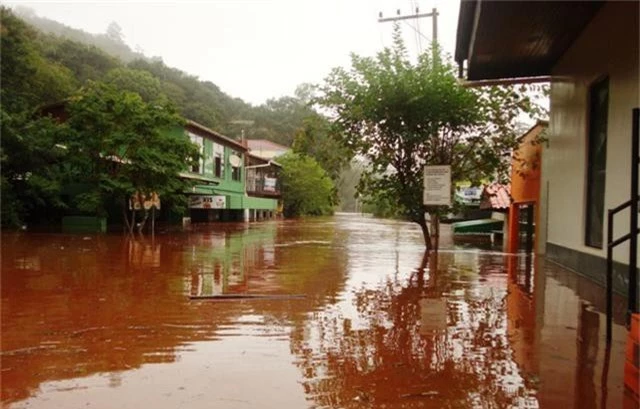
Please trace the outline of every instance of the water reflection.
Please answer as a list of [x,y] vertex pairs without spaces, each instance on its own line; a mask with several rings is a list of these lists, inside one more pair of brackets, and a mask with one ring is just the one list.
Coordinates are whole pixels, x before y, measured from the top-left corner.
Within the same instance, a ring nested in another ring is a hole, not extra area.
[[476,256],[445,253],[438,258],[425,256],[420,267],[405,278],[400,277],[384,279],[376,290],[363,287],[354,289],[358,321],[367,323],[354,330],[351,324],[354,317],[329,309],[292,335],[293,350],[301,356],[299,364],[305,376],[304,389],[319,407],[361,407],[364,401],[375,407],[421,407],[426,404],[435,407],[508,407],[528,400],[534,391],[526,386],[513,359],[507,336],[504,303],[504,277],[473,273],[474,264],[461,264],[460,259],[472,259]]
[[[343,282],[341,262],[344,258],[336,247],[295,245],[296,241],[322,240],[329,243],[339,238],[330,226],[316,229],[302,228],[294,224],[224,225],[222,230],[203,229],[184,234],[132,239],[119,236],[84,236],[32,234],[3,234],[2,247],[2,401],[9,402],[24,399],[38,391],[38,387],[50,380],[74,379],[102,373],[108,374],[108,386],[117,387],[121,384],[119,373],[154,363],[175,363],[181,354],[193,350],[192,343],[238,334],[268,336],[292,319],[301,319],[327,297],[334,299]],[[317,295],[301,302],[273,303],[223,303],[189,302],[188,294],[209,294],[228,292],[301,292]],[[289,262],[286,268],[275,268],[280,258],[300,260],[298,264]],[[303,254],[310,254],[315,262],[303,264]],[[279,251],[276,242],[293,244]],[[259,319],[246,321],[257,309]],[[325,279],[317,279],[320,271],[325,273]],[[291,280],[291,269],[296,271],[295,280]],[[73,385],[68,391],[81,390]]]
[[[195,226],[193,231],[133,240],[116,235],[88,236],[6,233],[2,235],[2,402],[12,407],[178,407],[314,407],[318,408],[383,407],[562,408],[621,407],[624,328],[620,325],[624,303],[616,303],[618,314],[610,365],[605,372],[603,344],[604,325],[602,292],[591,283],[540,259],[482,251],[443,240],[448,246],[437,257],[424,255],[420,231],[405,223],[346,216],[332,218],[268,223]],[[188,296],[231,293],[306,294],[302,300],[190,301]]]

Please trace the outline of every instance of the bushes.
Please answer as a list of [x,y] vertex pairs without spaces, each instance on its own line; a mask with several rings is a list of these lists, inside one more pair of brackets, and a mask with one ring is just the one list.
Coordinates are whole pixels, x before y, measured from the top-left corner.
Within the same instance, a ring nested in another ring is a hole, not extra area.
[[281,177],[282,181],[282,192],[284,203],[284,217],[292,217],[308,215],[327,215],[333,213],[333,203],[334,185],[324,169],[311,157],[292,153],[288,153],[278,158],[278,162],[283,166]]

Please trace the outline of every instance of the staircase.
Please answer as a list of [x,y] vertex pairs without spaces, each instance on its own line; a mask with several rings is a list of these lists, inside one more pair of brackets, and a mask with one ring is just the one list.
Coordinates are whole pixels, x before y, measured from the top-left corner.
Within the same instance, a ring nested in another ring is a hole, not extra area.
[[[638,309],[638,275],[637,271],[638,225],[638,204],[639,200],[638,191],[640,152],[640,108],[634,108],[632,112],[631,182],[630,199],[626,202],[608,211],[607,219],[608,227],[607,248],[606,297],[606,333],[607,349],[611,346],[612,332],[612,285],[613,263],[613,248],[629,240],[628,301],[626,324],[629,329],[625,357],[625,367],[624,372],[625,386],[637,403],[639,394],[640,338],[640,315]],[[614,240],[613,229],[614,215],[627,208],[630,210],[629,233],[619,238]]]

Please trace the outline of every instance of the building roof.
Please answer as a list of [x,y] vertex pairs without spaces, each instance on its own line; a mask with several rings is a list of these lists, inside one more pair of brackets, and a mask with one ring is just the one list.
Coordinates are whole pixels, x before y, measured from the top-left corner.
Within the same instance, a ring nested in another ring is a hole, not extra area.
[[257,162],[257,164],[267,164],[282,168],[281,164],[273,160],[270,160],[266,158],[264,158],[250,152],[249,151],[246,155],[247,159],[252,162]]
[[462,66],[467,60],[467,79],[471,81],[521,78],[531,80],[531,78],[549,76],[552,68],[604,4],[604,0],[580,1],[502,1],[462,0],[459,14],[456,44],[455,59],[460,66],[460,76],[462,76]]
[[[203,125],[191,120],[186,119],[186,125],[208,134],[213,137],[226,142],[237,147],[246,152],[248,148],[240,142],[219,133]],[[72,99],[68,98],[66,99],[38,107],[38,114],[43,115],[52,114],[65,120],[67,115],[66,110],[67,105]]]
[[546,120],[538,119],[535,124],[531,126],[528,130],[518,137],[516,139],[519,143],[523,140],[535,130],[540,127],[543,128],[548,128],[549,123],[548,120]]
[[240,142],[232,139],[217,132],[207,127],[196,122],[191,120],[187,120],[187,126],[190,126],[208,134],[214,137],[224,141],[244,151],[246,151],[248,148]]
[[509,184],[492,183],[485,186],[481,196],[480,209],[487,209],[500,210],[509,209],[512,201],[511,194],[511,185]]
[[248,139],[247,142],[249,150],[256,151],[284,151],[289,150],[289,147],[284,146],[268,140],[264,139]]

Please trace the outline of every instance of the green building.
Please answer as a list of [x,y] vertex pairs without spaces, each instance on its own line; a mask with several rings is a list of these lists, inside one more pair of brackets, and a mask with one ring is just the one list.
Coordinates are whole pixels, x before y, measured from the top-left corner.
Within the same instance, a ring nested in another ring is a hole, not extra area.
[[192,222],[237,221],[245,221],[269,219],[277,216],[280,194],[278,184],[279,165],[250,154],[246,145],[223,135],[193,121],[187,121],[186,128],[175,130],[184,133],[195,144],[201,147],[202,158],[198,165],[184,171],[180,176],[197,181],[190,192],[185,192],[189,197],[189,208],[184,220]]

